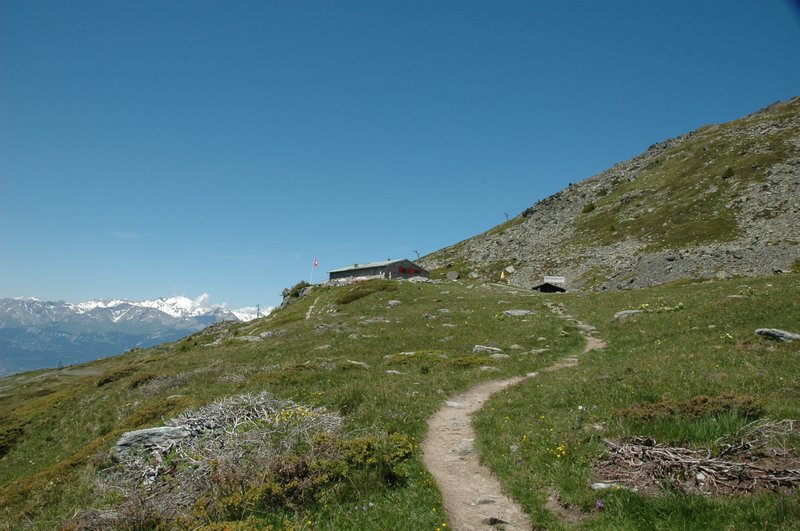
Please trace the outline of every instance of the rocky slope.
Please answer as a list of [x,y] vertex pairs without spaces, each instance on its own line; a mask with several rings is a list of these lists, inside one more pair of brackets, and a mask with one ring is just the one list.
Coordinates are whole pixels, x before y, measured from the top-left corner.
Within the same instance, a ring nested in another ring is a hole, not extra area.
[[786,102],[776,103],[742,119],[719,125],[706,126],[685,135],[652,146],[644,153],[540,201],[510,221],[484,233],[422,258],[419,263],[431,270],[455,271],[496,279],[506,267],[513,272],[504,274],[510,283],[527,287],[540,283],[544,275],[565,276],[568,289],[617,289],[647,286],[686,279],[769,274],[800,267],[800,97]]

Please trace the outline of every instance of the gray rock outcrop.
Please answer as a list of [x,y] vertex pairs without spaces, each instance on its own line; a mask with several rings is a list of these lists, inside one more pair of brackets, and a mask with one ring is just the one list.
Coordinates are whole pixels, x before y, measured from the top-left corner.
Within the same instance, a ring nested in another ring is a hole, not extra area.
[[503,311],[503,315],[511,317],[516,316],[520,316],[535,315],[536,311],[532,310],[518,309],[513,309],[511,310],[507,310]]
[[502,349],[494,347],[483,345],[476,345],[472,348],[474,353],[503,353]]
[[770,339],[785,342],[800,341],[800,334],[771,328],[762,328],[756,329],[755,333],[760,336]]
[[174,444],[180,440],[190,435],[189,431],[183,427],[163,426],[165,427],[148,428],[124,433],[110,451],[111,457],[117,457],[127,453],[158,448],[166,448]]
[[627,319],[632,317],[636,315],[644,313],[644,310],[631,309],[629,310],[624,310],[614,313],[614,319],[621,320]]
[[[607,290],[647,287],[677,280],[766,275],[797,269],[800,257],[797,229],[800,225],[800,97],[770,106],[740,120],[706,127],[654,145],[644,153],[541,200],[520,214],[514,223],[497,230],[491,230],[422,258],[419,263],[430,270],[461,261],[470,264],[470,271],[486,278],[494,278],[498,267],[513,262],[514,274],[507,278],[511,284],[528,288],[541,283],[545,275],[565,276],[569,288]],[[677,196],[673,190],[683,185],[693,188],[690,195]]]

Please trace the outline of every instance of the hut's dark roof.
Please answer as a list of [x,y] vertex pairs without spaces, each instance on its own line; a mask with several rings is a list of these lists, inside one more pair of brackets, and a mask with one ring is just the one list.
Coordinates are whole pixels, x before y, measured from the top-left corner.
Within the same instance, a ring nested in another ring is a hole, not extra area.
[[566,292],[565,288],[554,284],[545,282],[532,288],[534,290],[544,292],[551,292],[549,293],[558,292]]
[[397,260],[392,260],[368,263],[360,264],[355,264],[345,267],[337,269],[331,270],[330,269],[329,273],[334,273],[350,271],[354,271],[364,269],[378,268],[387,266],[395,263],[404,262],[410,262],[410,260],[404,259],[395,259]]

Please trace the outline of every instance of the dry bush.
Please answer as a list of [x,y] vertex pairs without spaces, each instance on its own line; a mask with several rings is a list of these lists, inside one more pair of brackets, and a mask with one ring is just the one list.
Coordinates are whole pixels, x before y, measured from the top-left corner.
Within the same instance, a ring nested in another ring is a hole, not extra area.
[[215,490],[221,478],[262,478],[264,465],[287,453],[310,445],[314,437],[321,433],[334,434],[340,430],[341,417],[322,408],[311,408],[286,400],[280,400],[265,392],[255,395],[247,394],[223,399],[196,410],[179,415],[167,422],[166,426],[181,427],[189,432],[188,437],[163,445],[115,455],[117,461],[103,472],[107,474],[98,484],[98,490],[109,491],[109,485],[121,492],[123,502],[110,511],[84,511],[70,523],[79,528],[101,518],[106,520],[118,518],[117,524],[171,522],[188,514],[203,494]]

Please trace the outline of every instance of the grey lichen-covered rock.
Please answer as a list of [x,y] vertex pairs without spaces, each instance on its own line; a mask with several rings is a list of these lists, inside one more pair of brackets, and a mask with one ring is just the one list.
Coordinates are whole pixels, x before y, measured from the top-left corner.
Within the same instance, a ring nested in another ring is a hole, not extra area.
[[347,363],[353,366],[355,366],[364,369],[368,369],[370,368],[368,364],[364,362],[360,361],[351,360],[347,360]]
[[312,285],[311,286],[307,286],[300,290],[299,295],[300,298],[305,297],[309,293],[316,287]]
[[376,324],[389,323],[391,322],[388,318],[380,316],[376,316],[371,318],[367,318],[360,321],[359,324],[365,325]]
[[482,345],[476,345],[472,348],[474,353],[503,353],[502,349],[494,347]]
[[123,434],[111,450],[109,454],[113,457],[118,457],[127,453],[158,448],[165,448],[190,435],[189,431],[182,427],[165,426],[132,431]]
[[627,319],[639,314],[644,313],[644,310],[630,309],[632,310],[624,310],[614,313],[614,319],[621,320]]
[[474,451],[474,439],[464,439],[459,442],[453,450],[457,455],[464,456],[470,454]]
[[490,355],[490,358],[495,360],[506,359],[510,358],[510,356],[506,354],[499,353],[495,353]]
[[592,326],[593,325],[583,324],[581,323],[576,325],[576,328],[581,332],[585,334],[591,334],[597,331],[596,327]]
[[401,305],[401,301],[397,300],[391,300],[387,303],[389,307],[396,307],[400,305]]
[[460,277],[460,273],[456,271],[451,271],[447,272],[446,277],[449,280],[458,280]]
[[502,311],[503,315],[511,317],[518,316],[522,316],[535,315],[536,311],[532,310],[520,309],[511,309],[513,310],[508,310]]
[[758,329],[754,332],[758,335],[766,338],[784,342],[800,341],[800,334],[781,330],[780,329],[764,328]]

